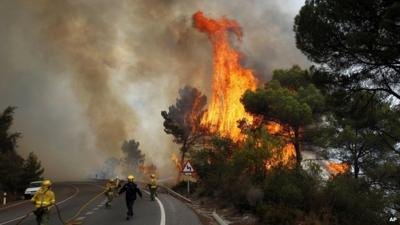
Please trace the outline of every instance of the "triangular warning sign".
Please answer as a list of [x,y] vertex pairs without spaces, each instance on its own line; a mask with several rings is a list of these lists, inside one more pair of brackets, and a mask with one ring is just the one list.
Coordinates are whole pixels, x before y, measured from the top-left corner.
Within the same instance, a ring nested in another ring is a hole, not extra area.
[[187,161],[182,169],[182,172],[185,173],[194,173],[195,171],[190,162],[191,161]]

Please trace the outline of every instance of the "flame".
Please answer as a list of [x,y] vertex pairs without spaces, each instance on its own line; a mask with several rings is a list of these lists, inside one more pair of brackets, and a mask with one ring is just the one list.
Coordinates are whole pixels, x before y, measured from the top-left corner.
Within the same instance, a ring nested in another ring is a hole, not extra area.
[[[244,107],[240,101],[241,97],[246,90],[255,90],[258,82],[251,70],[241,66],[240,62],[241,54],[230,45],[229,34],[233,33],[240,41],[243,35],[241,27],[236,21],[225,18],[216,20],[205,17],[203,13],[200,11],[193,15],[194,27],[199,31],[207,34],[210,41],[213,47],[213,63],[214,69],[211,101],[206,112],[202,118],[201,125],[208,128],[211,133],[219,133],[220,135],[229,137],[235,141],[243,140],[243,135],[238,127],[237,121],[244,119],[249,123],[256,122],[256,118],[245,112]],[[282,164],[286,166],[292,166],[296,155],[294,145],[288,144],[282,148],[273,150],[271,159],[266,162],[266,168]],[[270,134],[277,134],[283,130],[282,125],[275,123],[269,123],[266,128]]]
[[173,153],[170,158],[174,163],[176,167],[176,169],[180,172],[182,169],[182,165],[180,163],[178,156],[174,153]]
[[281,132],[283,128],[282,127],[281,125],[277,123],[271,122],[270,124],[269,122],[266,126],[267,129],[270,134],[276,134]]
[[349,171],[350,167],[347,163],[329,163],[327,166],[328,170],[332,176],[336,176],[340,174],[347,173]]
[[[281,149],[276,149],[272,150],[272,158],[266,162],[266,167],[267,169],[278,165],[282,165],[290,167],[292,167],[295,165],[296,153],[294,145],[290,143],[288,143]],[[280,124],[273,122],[269,122],[266,126],[267,131],[272,135],[280,133],[281,134],[285,132],[283,132],[283,128]],[[288,136],[287,133],[286,136]]]
[[145,165],[141,164],[143,165],[139,165],[139,170],[143,175],[148,176],[151,174],[157,174],[157,167],[153,164]]
[[189,114],[185,117],[186,122],[191,125],[191,131],[192,133],[196,133],[198,130],[198,126],[195,125],[199,123],[198,118],[200,118],[202,111],[202,106],[203,108],[202,101],[202,96],[198,93],[194,99],[193,105],[191,110]]
[[212,98],[207,110],[202,119],[201,124],[209,128],[211,132],[218,132],[220,135],[229,137],[236,141],[241,139],[241,135],[240,130],[237,126],[237,121],[241,119],[245,119],[250,122],[254,119],[246,113],[244,108],[240,101],[241,96],[247,89],[255,90],[257,86],[257,80],[250,69],[243,68],[240,64],[240,53],[231,47],[229,40],[229,32],[234,33],[240,42],[243,34],[238,22],[224,18],[217,20],[206,18],[203,13],[199,11],[193,15],[194,25],[197,30],[208,34],[208,37],[213,46],[213,60],[214,70],[212,92]]

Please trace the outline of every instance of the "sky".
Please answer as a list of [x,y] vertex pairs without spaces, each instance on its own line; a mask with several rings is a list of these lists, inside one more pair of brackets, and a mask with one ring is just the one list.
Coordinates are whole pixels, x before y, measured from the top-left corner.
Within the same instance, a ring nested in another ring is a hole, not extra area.
[[241,43],[235,43],[235,47],[244,54],[243,65],[254,70],[259,79],[264,82],[268,81],[274,69],[291,67],[294,63],[306,67],[310,64],[295,46],[294,34],[292,30],[294,18],[304,1],[300,0],[227,0],[205,1],[175,0],[35,0],[31,1],[17,0],[4,0],[0,7],[0,111],[9,106],[16,106],[14,130],[22,133],[18,151],[23,157],[32,151],[37,154],[46,170],[45,176],[55,179],[80,179],[93,175],[109,157],[121,157],[121,147],[123,140],[134,139],[141,143],[140,147],[146,155],[146,160],[162,168],[160,176],[168,176],[175,173],[169,156],[179,149],[164,132],[160,112],[175,102],[179,89],[187,85],[194,86],[209,97],[212,77],[212,49],[207,37],[193,28],[191,16],[200,9],[207,16],[218,19],[224,16],[239,22],[245,34]]

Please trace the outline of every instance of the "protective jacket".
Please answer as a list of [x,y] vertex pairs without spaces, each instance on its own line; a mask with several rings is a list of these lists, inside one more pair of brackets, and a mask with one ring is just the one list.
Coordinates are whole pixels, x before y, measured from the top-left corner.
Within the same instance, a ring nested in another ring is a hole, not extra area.
[[113,193],[115,188],[116,188],[116,186],[114,182],[107,182],[106,185],[106,194],[110,194],[110,193],[112,194]]
[[120,189],[119,194],[126,193],[125,198],[126,196],[126,200],[136,200],[138,194],[141,198],[142,196],[142,194],[140,190],[135,183],[131,182],[127,182],[129,183],[124,184],[124,186]]
[[153,177],[150,181],[149,186],[151,188],[157,188],[157,180],[154,178]]
[[52,205],[55,204],[55,197],[54,192],[49,189],[45,188],[40,188],[32,198],[31,201],[35,204],[36,208],[47,207]]

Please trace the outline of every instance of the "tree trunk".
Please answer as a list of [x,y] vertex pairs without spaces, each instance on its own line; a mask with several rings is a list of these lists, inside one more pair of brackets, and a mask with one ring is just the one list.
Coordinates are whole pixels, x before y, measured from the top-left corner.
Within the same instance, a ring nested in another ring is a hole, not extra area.
[[185,156],[188,150],[187,142],[185,141],[182,146],[181,149],[181,158],[180,163],[182,168],[184,166],[184,162]]
[[296,154],[296,161],[298,166],[302,165],[301,164],[302,158],[300,148],[300,139],[299,134],[300,136],[299,131],[300,129],[297,127],[296,127],[292,130],[294,130],[294,142],[293,142]]
[[354,177],[356,180],[359,176],[359,169],[360,171],[358,159],[355,159],[354,162]]

